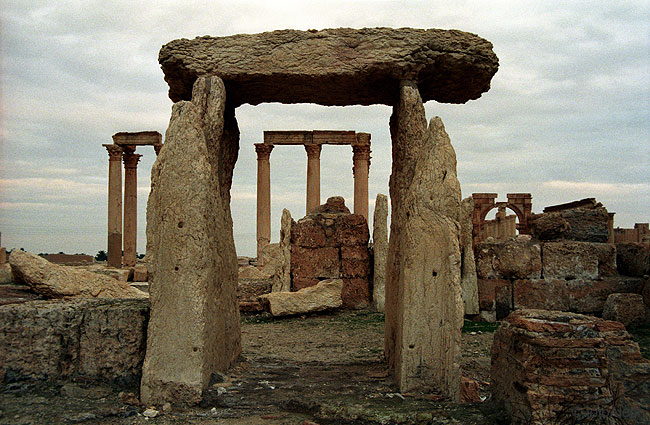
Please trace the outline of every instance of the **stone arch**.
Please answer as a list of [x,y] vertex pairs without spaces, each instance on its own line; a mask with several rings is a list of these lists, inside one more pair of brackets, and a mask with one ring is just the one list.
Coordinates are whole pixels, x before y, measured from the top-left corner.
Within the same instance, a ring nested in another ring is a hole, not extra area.
[[513,193],[507,194],[507,201],[503,202],[496,202],[497,193],[474,193],[472,196],[474,200],[474,209],[472,217],[473,227],[473,240],[475,246],[480,240],[480,234],[488,213],[495,208],[504,207],[508,208],[514,212],[518,219],[517,229],[520,234],[531,234],[530,223],[529,223],[532,212],[532,195],[529,193]]
[[[460,282],[460,185],[457,178],[455,153],[440,118],[436,117],[427,122],[423,102],[429,100],[462,104],[486,92],[499,63],[490,43],[475,35],[456,30],[375,28],[310,31],[283,30],[260,34],[175,40],[162,47],[159,58],[174,104],[164,147],[152,170],[151,189],[147,210],[147,252],[150,257],[151,313],[141,387],[142,402],[198,404],[212,374],[232,366],[240,351],[239,314],[235,294],[237,274],[230,204],[230,186],[240,138],[234,108],[248,102],[314,103],[323,105],[384,104],[394,107],[390,122],[393,164],[389,185],[392,200],[391,233],[387,258],[385,355],[401,392],[413,390],[438,390],[457,401],[460,394],[460,341],[463,316]],[[406,265],[415,262],[421,265],[416,270]]]

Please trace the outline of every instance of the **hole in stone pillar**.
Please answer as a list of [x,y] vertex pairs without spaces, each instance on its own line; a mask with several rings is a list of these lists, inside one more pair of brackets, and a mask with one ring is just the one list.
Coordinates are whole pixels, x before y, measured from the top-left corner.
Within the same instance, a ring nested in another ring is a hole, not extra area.
[[415,347],[415,345],[413,344],[411,344],[407,347],[410,349],[414,349]]
[[433,269],[432,276],[435,277],[437,276],[437,272],[434,270]]
[[173,269],[176,271],[180,270],[179,269],[179,267],[177,266]]
[[184,224],[183,220],[182,222],[181,220],[178,224],[178,228],[183,228]]
[[198,351],[198,347],[193,347],[193,352],[197,352]]

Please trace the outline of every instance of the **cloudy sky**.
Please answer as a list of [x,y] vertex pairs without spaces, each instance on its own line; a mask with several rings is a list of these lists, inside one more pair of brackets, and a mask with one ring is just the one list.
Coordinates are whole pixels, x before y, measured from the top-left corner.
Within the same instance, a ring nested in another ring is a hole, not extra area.
[[[0,53],[0,229],[3,246],[41,252],[95,253],[106,246],[108,156],[101,143],[111,143],[111,136],[118,131],[156,130],[164,134],[172,106],[156,57],[161,46],[174,39],[206,35],[221,36],[289,28],[306,30],[340,27],[405,27],[459,29],[477,34],[491,41],[501,64],[488,93],[464,105],[426,104],[427,117],[441,116],[456,150],[463,197],[475,192],[497,192],[503,201],[508,192],[532,192],[535,213],[549,205],[594,196],[615,214],[615,226],[627,227],[650,221],[650,4],[646,1],[611,2],[425,1],[213,1],[171,0],[123,1],[1,0]],[[262,142],[263,130],[316,129],[354,130],[372,133],[373,156],[370,174],[371,213],[376,193],[388,193],[391,156],[388,122],[391,110],[385,106],[357,107],[265,104],[254,107],[245,104],[236,111],[241,131],[240,151],[231,195],[235,237],[239,255],[255,255],[255,157],[253,143]],[[288,208],[295,218],[304,216],[306,156],[303,148],[280,146],[271,155],[273,241],[278,239],[281,208]],[[350,147],[324,147],[321,165],[321,198],[342,194],[352,206],[352,155]],[[150,169],[155,157],[152,147],[137,149],[143,156],[138,171],[138,251],[145,250],[145,215]]]

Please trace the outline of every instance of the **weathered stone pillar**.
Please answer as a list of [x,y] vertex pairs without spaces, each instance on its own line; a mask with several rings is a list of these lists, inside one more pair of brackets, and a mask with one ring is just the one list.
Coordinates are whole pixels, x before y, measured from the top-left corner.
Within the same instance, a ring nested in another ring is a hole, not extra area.
[[307,177],[306,210],[306,214],[308,214],[320,205],[320,162],[321,144],[311,144],[309,145],[304,145],[306,150],[308,159],[307,162]]
[[461,209],[459,215],[459,220],[461,228],[461,263],[462,267],[461,272],[461,284],[462,296],[464,307],[464,313],[468,315],[474,315],[479,314],[478,281],[476,269],[476,264],[474,255],[472,234],[473,230],[472,216],[474,209],[474,200],[472,196],[468,196],[461,201]]
[[359,133],[357,136],[357,145],[352,145],[353,153],[354,196],[354,213],[362,215],[368,220],[368,183],[370,160],[370,134],[366,133]]
[[198,78],[194,84],[191,101],[181,101],[174,104],[165,144],[152,169],[150,194],[147,209],[147,255],[149,259],[151,313],[148,328],[146,357],[142,368],[141,399],[147,405],[169,402],[176,404],[194,404],[200,401],[212,374],[224,371],[234,363],[241,352],[238,302],[236,298],[237,280],[237,265],[230,208],[230,191],[234,166],[237,158],[239,133],[233,107],[226,105],[226,94],[223,81],[215,76]]
[[457,179],[455,154],[440,118],[434,117],[427,126],[424,107],[417,86],[412,82],[402,82],[400,86],[399,102],[394,106],[391,121],[392,154],[393,160],[390,187],[392,210],[387,266],[386,295],[385,354],[401,392],[407,392],[415,389],[440,391],[454,400],[459,400],[461,348],[461,330],[463,323],[463,307],[460,284],[460,271],[461,265],[458,215],[460,207],[460,185]]
[[388,247],[388,231],[387,226],[388,204],[387,196],[383,194],[378,194],[376,198],[373,220],[373,248],[374,252],[373,273],[373,303],[377,311],[384,312],[385,300],[386,261]]
[[124,182],[124,229],[123,233],[124,237],[123,244],[123,262],[126,267],[135,266],[136,262],[137,238],[137,165],[141,156],[134,153],[135,147],[124,148],[124,153],[123,158],[125,171]]
[[262,143],[254,144],[257,155],[257,225],[256,229],[257,249],[257,255],[260,259],[261,249],[270,243],[271,229],[271,214],[270,207],[271,203],[270,186],[270,165],[269,158],[274,146]]
[[104,144],[103,146],[107,149],[109,156],[108,187],[108,244],[107,248],[108,262],[108,266],[115,267],[121,267],[122,261],[122,177],[121,168],[122,148],[114,144]]

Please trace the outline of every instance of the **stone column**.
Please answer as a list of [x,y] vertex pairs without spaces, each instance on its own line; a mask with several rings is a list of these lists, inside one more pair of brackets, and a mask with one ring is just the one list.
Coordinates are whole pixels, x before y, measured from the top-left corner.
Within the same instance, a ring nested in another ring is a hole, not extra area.
[[357,135],[357,139],[360,144],[352,146],[353,152],[354,197],[354,213],[362,215],[368,220],[368,181],[370,161],[370,148],[369,143],[370,135],[366,133],[361,133]]
[[377,311],[384,312],[385,300],[386,261],[388,247],[388,229],[387,225],[388,205],[388,200],[386,195],[382,194],[377,194],[373,218],[373,236],[374,260],[373,265],[374,269],[373,276],[373,303]]
[[104,144],[103,146],[107,149],[109,156],[108,189],[108,244],[107,248],[108,260],[108,266],[115,267],[121,267],[122,259],[122,186],[121,160],[123,151],[120,146],[113,144]]
[[254,144],[257,155],[257,225],[256,229],[257,247],[257,255],[259,259],[262,248],[270,243],[271,229],[271,218],[270,205],[271,201],[270,190],[270,167],[269,158],[274,146],[262,143]]
[[320,205],[320,162],[321,144],[312,144],[310,145],[305,145],[305,149],[308,157],[307,164],[307,183],[306,206],[306,214],[308,214]]
[[125,169],[124,186],[124,223],[123,262],[125,266],[135,266],[136,262],[137,228],[137,164],[141,156],[134,153],[135,147],[124,148],[123,160]]

